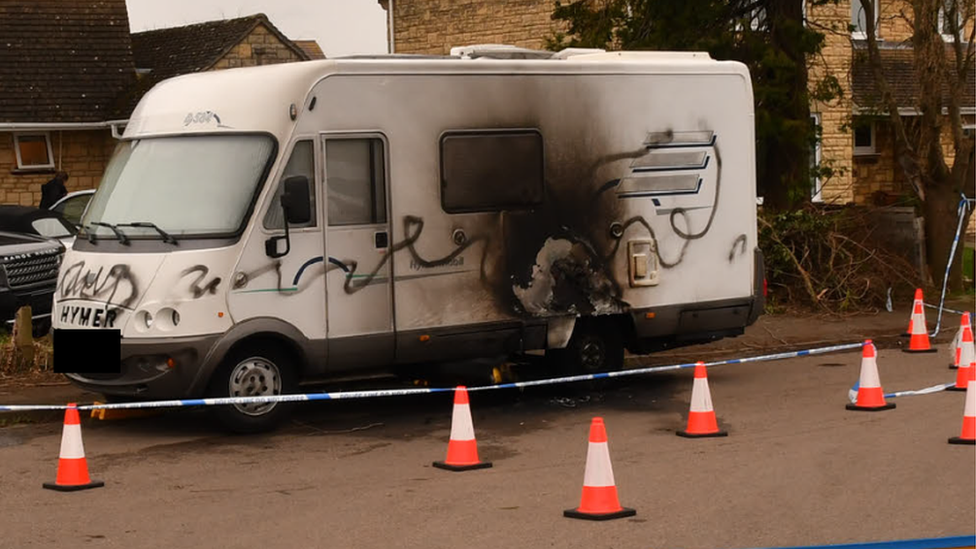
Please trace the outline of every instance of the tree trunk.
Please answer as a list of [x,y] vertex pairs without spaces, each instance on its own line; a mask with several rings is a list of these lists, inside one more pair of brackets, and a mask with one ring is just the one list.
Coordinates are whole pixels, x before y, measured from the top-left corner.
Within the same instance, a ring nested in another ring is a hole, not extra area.
[[[941,287],[958,222],[957,206],[960,198],[952,190],[952,186],[947,184],[937,184],[929,187],[927,195],[923,208],[925,219],[926,253],[928,266],[934,283],[937,287]],[[953,267],[950,280],[950,289],[957,289],[962,286],[960,273],[962,250],[962,241],[956,251],[956,261]]]
[[809,199],[811,178],[809,169],[810,141],[807,137],[813,130],[810,122],[807,58],[803,46],[797,38],[797,29],[802,29],[804,13],[801,2],[776,2],[767,2],[765,8],[766,16],[770,26],[770,39],[775,48],[790,60],[790,64],[773,69],[781,73],[766,75],[772,80],[784,81],[792,90],[787,99],[778,101],[766,107],[776,111],[777,116],[787,121],[799,121],[799,125],[790,130],[782,129],[780,139],[765,143],[765,169],[761,171],[765,181],[764,206],[774,210],[787,210]]

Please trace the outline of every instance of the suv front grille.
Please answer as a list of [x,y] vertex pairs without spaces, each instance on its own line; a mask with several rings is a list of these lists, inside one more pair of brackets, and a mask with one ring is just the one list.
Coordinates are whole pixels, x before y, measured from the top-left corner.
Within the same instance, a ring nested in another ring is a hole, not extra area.
[[43,251],[4,256],[0,256],[0,268],[4,269],[9,287],[14,290],[29,288],[37,286],[56,284],[63,251],[57,248]]

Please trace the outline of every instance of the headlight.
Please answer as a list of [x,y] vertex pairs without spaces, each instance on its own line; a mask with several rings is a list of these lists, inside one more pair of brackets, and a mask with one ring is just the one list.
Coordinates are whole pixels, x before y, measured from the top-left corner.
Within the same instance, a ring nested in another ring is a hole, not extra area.
[[146,311],[144,315],[143,316],[143,321],[147,329],[151,328],[153,323],[153,318],[152,314],[147,311]]

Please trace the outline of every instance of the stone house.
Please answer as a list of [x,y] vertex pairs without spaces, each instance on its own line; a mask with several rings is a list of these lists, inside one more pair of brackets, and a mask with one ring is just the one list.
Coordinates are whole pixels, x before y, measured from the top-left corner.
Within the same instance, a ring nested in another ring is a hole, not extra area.
[[116,98],[136,81],[129,32],[128,16],[123,0],[61,0],[57,1],[5,0],[0,6],[0,84],[0,175],[0,203],[35,205],[39,203],[41,184],[52,178],[56,169],[64,169],[71,174],[67,186],[70,191],[94,187],[115,145],[113,135],[125,117],[117,111]]
[[124,0],[3,0],[0,9],[0,87],[0,202],[35,206],[40,201],[40,186],[58,170],[69,172],[68,192],[97,187],[124,124],[140,97],[156,83],[168,77],[199,71],[309,60],[322,54],[315,41],[304,41],[304,48],[284,35],[263,14],[131,34]]
[[[807,20],[842,31],[825,33],[826,43],[821,57],[810,61],[811,83],[828,73],[837,77],[844,89],[843,98],[830,104],[811,104],[812,119],[822,127],[822,139],[813,155],[814,160],[833,169],[835,174],[827,180],[811,182],[811,199],[833,203],[893,203],[910,194],[911,190],[895,161],[891,129],[883,117],[873,115],[878,94],[869,68],[858,53],[866,47],[861,0],[840,0],[835,4],[806,7]],[[452,46],[476,44],[508,44],[526,48],[542,49],[545,37],[562,28],[551,19],[553,0],[377,0],[388,14],[388,43],[394,53],[447,54]],[[893,88],[904,117],[915,117],[916,84],[913,75],[910,25],[900,14],[909,7],[905,0],[874,0],[879,9],[878,28],[884,71]],[[963,111],[970,140],[973,134],[976,100],[976,70],[970,70]],[[951,150],[951,139],[946,134],[947,150]],[[847,32],[850,24],[856,30]]]

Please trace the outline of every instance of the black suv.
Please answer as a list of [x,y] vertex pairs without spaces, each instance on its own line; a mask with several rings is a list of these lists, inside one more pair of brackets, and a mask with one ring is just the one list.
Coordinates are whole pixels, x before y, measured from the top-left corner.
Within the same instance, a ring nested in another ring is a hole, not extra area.
[[56,241],[24,234],[0,232],[0,321],[7,327],[11,327],[17,310],[22,306],[31,305],[32,311],[34,336],[46,335],[50,327],[53,298],[58,278],[58,272],[64,252],[64,246]]

